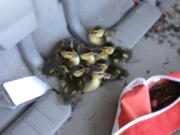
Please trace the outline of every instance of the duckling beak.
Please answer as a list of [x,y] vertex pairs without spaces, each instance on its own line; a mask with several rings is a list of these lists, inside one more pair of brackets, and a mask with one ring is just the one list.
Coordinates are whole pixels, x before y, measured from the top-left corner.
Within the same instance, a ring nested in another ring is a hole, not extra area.
[[111,75],[112,74],[104,73],[104,79],[110,79]]
[[86,66],[85,71],[90,71],[90,69],[91,68],[87,67]]
[[99,54],[95,52],[94,53],[93,51],[93,55],[96,56]]
[[79,55],[76,53],[74,53],[73,56],[76,57]]

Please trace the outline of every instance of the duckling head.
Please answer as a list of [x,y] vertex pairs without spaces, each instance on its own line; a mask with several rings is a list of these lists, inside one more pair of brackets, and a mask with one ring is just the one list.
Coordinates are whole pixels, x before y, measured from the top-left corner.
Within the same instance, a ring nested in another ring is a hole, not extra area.
[[93,56],[93,52],[88,48],[83,48],[81,51],[80,57],[82,60],[86,60],[90,59],[91,56]]
[[80,91],[75,90],[70,87],[67,86],[63,88],[65,89],[60,93],[61,99],[64,104],[71,104],[78,101],[78,96],[82,94],[82,92]]
[[101,49],[96,52],[94,53],[96,54],[95,57],[96,61],[100,60],[101,59],[108,59],[108,54],[106,53]]
[[64,46],[61,51],[61,56],[66,59],[71,59],[77,57],[79,57],[78,53],[74,51],[71,47],[67,46]]
[[124,52],[122,56],[123,56],[123,61],[127,61],[131,59],[132,54],[131,54],[130,50],[124,50]]
[[73,76],[78,77],[84,76],[82,75],[84,74],[86,70],[85,67],[81,66],[83,65],[79,65],[77,66],[73,66],[75,67],[71,68],[71,71],[69,72],[71,72]]
[[92,66],[90,70],[91,72],[92,79],[99,79],[108,78],[106,79],[110,78],[110,74],[105,73],[103,69],[99,66],[93,66],[93,68]]
[[109,65],[108,61],[104,59],[99,59],[101,60],[96,61],[96,65],[101,67],[103,71],[107,71],[105,70],[107,69]]
[[100,46],[106,42],[106,39],[104,35],[105,33],[105,29],[104,29],[99,26],[95,26],[97,27],[92,28],[89,32],[88,36],[89,42],[95,45]]
[[108,42],[104,44],[102,48],[103,51],[109,55],[113,54],[115,50],[115,49],[114,45],[110,42]]
[[129,50],[118,47],[119,48],[116,48],[114,53],[112,57],[113,57],[113,62],[117,64],[118,64],[124,61],[128,61],[131,57],[131,52]]
[[76,52],[80,53],[81,52],[81,48],[84,48],[85,46],[86,45],[77,39],[73,39],[73,48]]
[[92,49],[86,48],[85,48],[81,50],[80,57],[81,59],[86,61],[88,66],[89,65],[95,64],[95,60],[94,53],[90,50]]
[[114,35],[114,31],[109,29],[110,30],[105,30],[105,31],[104,35],[107,42],[111,40],[112,39]]
[[65,66],[67,65],[58,65],[59,71],[61,71],[63,73],[69,73],[69,71],[67,67]]
[[69,39],[64,39],[59,42],[56,44],[56,48],[55,52],[56,52],[60,53],[63,48],[65,47],[66,48],[70,47],[73,48],[73,39],[71,38],[67,38]]

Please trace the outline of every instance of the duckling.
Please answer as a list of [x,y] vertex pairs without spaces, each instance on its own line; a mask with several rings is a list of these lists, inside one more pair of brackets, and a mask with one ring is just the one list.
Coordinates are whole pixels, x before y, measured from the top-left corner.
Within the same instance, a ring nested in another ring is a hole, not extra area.
[[109,29],[105,29],[99,26],[95,26],[94,28],[90,29],[89,33],[88,34],[88,38],[89,42],[93,44],[93,45],[100,46],[104,44],[106,42],[111,40],[114,34],[114,33],[113,31]]
[[69,70],[66,65],[58,65],[57,75],[55,75],[59,77],[59,79],[65,79],[68,74],[69,74]]
[[119,66],[115,64],[110,64],[107,69],[106,72],[109,74],[111,74],[111,76],[109,80],[110,81],[118,80],[124,78],[122,77],[127,77],[129,75],[127,71]]
[[130,60],[132,55],[130,50],[119,47],[116,47],[115,51],[114,52],[110,57],[111,57],[112,62],[118,65],[122,63],[123,62],[129,61]]
[[97,46],[100,46],[106,42],[106,39],[104,35],[105,34],[105,30],[102,28],[98,26],[97,26],[93,28],[89,31],[88,36],[88,38],[89,42]]
[[80,65],[76,66],[73,67],[73,69],[72,67],[70,71],[74,77],[80,77],[84,75],[82,74],[84,74],[86,70],[84,66]]
[[98,66],[95,66],[95,65],[91,67],[90,70],[90,71],[89,75],[86,75],[84,79],[84,85],[85,83],[83,90],[83,92],[90,92],[96,90],[99,86],[100,88],[101,83],[103,78],[109,78],[110,76],[110,75],[104,72],[103,69]]
[[58,47],[58,48],[62,48],[64,46],[72,48],[75,52],[79,53],[81,48],[83,48],[85,46],[84,43],[83,43],[77,39],[73,38],[68,38],[63,40],[59,43],[61,43]]
[[55,48],[54,51],[56,53],[60,53],[63,47],[71,47],[71,49],[73,45],[72,38],[66,38],[68,39],[64,39],[57,43]]
[[109,58],[108,54],[101,49],[98,49],[94,52],[95,56],[95,60],[97,61],[101,59],[103,59],[108,60]]
[[66,86],[64,88],[63,93],[62,91],[61,95],[63,99],[66,104],[73,103],[77,102],[78,98],[77,97],[81,95],[82,95],[83,91],[82,92],[83,84],[83,80],[82,76],[84,75],[85,71],[86,71],[84,67],[80,65],[73,67],[70,71],[70,73],[67,79],[66,80]]
[[113,54],[115,50],[115,46],[110,42],[105,42],[107,43],[103,44],[102,49],[106,54],[111,55]]
[[64,69],[57,67],[60,65],[64,65],[65,67],[64,62],[64,61],[62,57],[57,53],[52,52],[50,56],[46,57],[48,58],[46,59],[44,64],[42,68],[42,73],[48,76],[56,75],[56,76],[62,73],[63,71],[64,73]]
[[78,53],[80,53],[81,49],[85,47],[84,43],[83,43],[76,39],[73,39],[73,45],[72,46],[74,50]]
[[84,62],[85,64],[85,65],[89,66],[95,64],[95,60],[94,53],[90,50],[92,49],[90,49],[86,47],[87,48],[82,49],[80,54],[80,58],[84,61],[86,62]]
[[[83,83],[83,77],[86,71],[86,68],[84,66],[80,65],[76,66],[75,65],[72,69],[71,67],[70,73],[71,71],[70,80],[72,80],[74,87],[78,93],[79,92],[82,93]],[[69,85],[71,86],[71,82]]]
[[71,49],[78,53],[80,50],[80,48],[84,47],[84,44],[78,40],[74,38],[66,38],[68,39],[64,39],[57,43],[56,46],[55,51],[56,53],[60,53],[63,47],[73,48]]
[[71,87],[70,87],[66,85],[63,90],[60,94],[60,96],[65,104],[72,104],[76,102],[79,102],[77,101],[79,96],[83,94],[81,93],[83,92],[76,90],[73,86],[72,84]]
[[96,61],[96,65],[101,67],[104,72],[106,71],[109,65],[109,62],[108,61],[104,59],[99,59],[101,60]]
[[71,67],[78,65],[79,65],[80,61],[80,58],[77,52],[75,52],[71,47],[67,47],[65,46],[61,49],[61,53],[60,51],[62,58],[63,56],[63,58],[68,60],[68,66]]

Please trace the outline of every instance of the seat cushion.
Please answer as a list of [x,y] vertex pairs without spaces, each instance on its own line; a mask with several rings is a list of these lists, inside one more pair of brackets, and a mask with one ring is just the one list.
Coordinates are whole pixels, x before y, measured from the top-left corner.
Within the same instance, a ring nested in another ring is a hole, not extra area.
[[[2,85],[2,83],[23,77],[31,75],[31,73],[27,67],[26,66],[22,59],[17,47],[13,47],[8,50],[0,50],[0,85]],[[25,105],[21,106],[20,106],[14,110],[4,107],[0,107],[0,131],[15,119],[21,112],[25,107]],[[0,89],[1,91],[1,87]]]
[[21,105],[14,110],[11,109],[6,107],[0,107],[0,122],[1,120],[0,125],[0,133],[10,124],[17,118],[17,115],[18,117],[21,113],[26,107],[26,105]]
[[134,4],[133,0],[78,0],[77,3],[78,15],[80,16],[80,20],[86,28],[90,28],[99,25],[97,26],[102,26],[107,27],[111,26],[121,19],[129,9],[134,6]]
[[7,0],[5,1],[0,1],[0,19],[1,17],[0,26],[0,48],[7,49],[12,48],[10,47],[14,46],[25,37],[31,33],[36,27],[36,21],[35,16],[32,5],[32,1],[30,0],[20,0],[16,1],[12,0]]
[[15,123],[5,131],[2,135],[54,135],[55,133],[69,117],[71,113],[71,106],[63,105],[59,102],[59,98],[57,94],[53,91],[51,90],[42,97],[25,112]]
[[37,18],[38,27],[37,28],[33,33],[33,38],[39,52],[44,56],[48,54],[57,42],[66,37],[69,37],[70,35],[67,29],[67,25],[65,19],[63,10],[62,6],[59,2],[58,0],[33,0],[34,7]]

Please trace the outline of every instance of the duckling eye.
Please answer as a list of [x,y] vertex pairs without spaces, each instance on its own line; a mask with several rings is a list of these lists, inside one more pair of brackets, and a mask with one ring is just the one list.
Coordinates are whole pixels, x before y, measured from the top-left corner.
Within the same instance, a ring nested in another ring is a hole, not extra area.
[[100,74],[99,72],[99,76],[101,76],[105,74],[101,72]]
[[93,36],[102,37],[104,35],[104,31],[102,30],[96,30],[98,31],[94,31],[91,33],[95,35]]
[[66,52],[66,54],[71,55],[73,55],[73,52]]
[[111,47],[105,46],[104,45],[103,49],[111,49]]
[[103,29],[99,26],[94,27],[95,30],[98,30]]
[[63,55],[73,55],[69,52],[64,51],[60,53]]
[[96,30],[95,32],[95,30],[91,33],[96,34],[100,32]]

